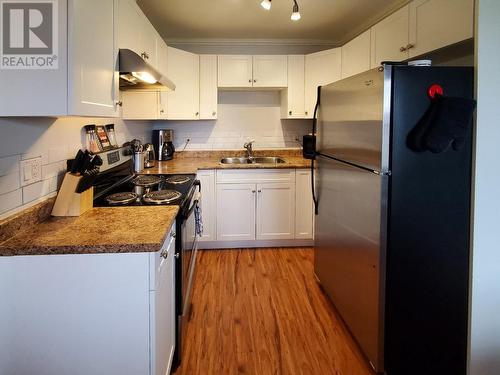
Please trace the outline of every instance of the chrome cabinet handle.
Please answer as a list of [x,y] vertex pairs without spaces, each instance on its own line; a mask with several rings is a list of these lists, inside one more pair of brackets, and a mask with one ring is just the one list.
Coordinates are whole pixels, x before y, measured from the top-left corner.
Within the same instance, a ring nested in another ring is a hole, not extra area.
[[406,47],[407,50],[411,49],[415,47],[415,45],[410,43],[410,45],[409,43]]
[[176,234],[177,233],[173,232],[171,234],[170,232],[170,236],[173,238],[176,238]]
[[305,115],[308,115],[308,111],[305,111]]
[[405,47],[400,47],[400,52],[406,52],[407,50],[407,48]]
[[261,193],[263,191],[259,189],[258,192],[259,193]]
[[256,190],[252,190],[252,193],[256,193]]
[[292,115],[292,111],[289,111],[289,115]]
[[212,114],[212,116],[215,116],[216,115],[216,111],[213,111]]
[[169,258],[168,257],[168,251],[163,251],[160,256],[165,259]]
[[247,81],[250,83],[252,83],[252,80],[250,79]]
[[255,79],[252,81],[255,83],[258,81]]
[[179,252],[178,254],[177,252],[174,256],[176,256],[174,257],[178,259],[180,256]]
[[117,101],[116,100],[115,105],[118,106],[122,107],[123,104],[122,101]]
[[199,112],[197,112],[196,111],[195,116],[198,116],[199,114]]
[[161,108],[160,113],[164,113],[164,110],[162,109]]

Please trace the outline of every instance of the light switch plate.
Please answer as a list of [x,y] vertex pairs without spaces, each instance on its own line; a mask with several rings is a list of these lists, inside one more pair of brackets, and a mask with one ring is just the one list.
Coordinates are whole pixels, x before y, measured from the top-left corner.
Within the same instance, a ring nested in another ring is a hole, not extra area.
[[20,165],[20,172],[21,186],[29,185],[36,182],[41,181],[42,177],[42,157],[30,158],[32,159],[21,160]]

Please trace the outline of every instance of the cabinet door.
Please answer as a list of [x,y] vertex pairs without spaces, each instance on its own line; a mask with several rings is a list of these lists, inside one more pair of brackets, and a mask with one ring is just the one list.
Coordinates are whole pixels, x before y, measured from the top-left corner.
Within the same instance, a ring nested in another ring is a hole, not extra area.
[[[169,76],[167,75],[168,67],[168,48],[165,42],[161,39],[157,39],[157,53],[158,51],[157,60],[157,69],[165,76]],[[168,91],[160,91],[158,95],[158,119],[167,119],[167,109]]]
[[126,120],[151,120],[158,119],[159,115],[159,92],[139,91],[124,91],[121,93],[122,109],[122,118]]
[[[117,21],[117,40],[118,48],[122,48],[129,49],[135,52],[139,55],[143,52],[142,47],[142,28],[141,30],[142,22],[141,22],[143,15],[135,0],[115,0],[116,12],[118,20]],[[84,29],[88,32],[88,27]]]
[[295,218],[295,239],[313,239],[314,206],[312,197],[311,182],[311,170],[296,170],[296,195]]
[[217,55],[200,55],[200,119],[208,119],[212,120],[217,119],[217,97],[218,93],[217,86]]
[[255,240],[255,228],[256,188],[255,184],[217,184],[217,240],[222,241],[249,240]]
[[283,239],[293,239],[295,236],[295,187],[293,183],[265,183],[261,184],[257,184],[257,232],[256,238],[260,240]]
[[474,0],[414,0],[410,5],[410,30],[409,34],[410,46],[409,52],[410,58],[474,37],[473,35]]
[[407,47],[409,39],[409,6],[407,5],[386,18],[371,28],[371,68],[378,67],[382,61],[403,61],[409,57]]
[[151,370],[152,375],[164,375],[170,373],[176,341],[175,330],[176,315],[175,314],[175,264],[174,260],[175,246],[175,238],[169,235],[168,240],[168,245],[162,249],[156,272],[157,277],[155,289],[150,292],[151,315],[150,320],[151,344]]
[[174,48],[168,46],[168,77],[176,84],[176,90],[168,93],[168,98],[167,119],[192,120],[199,118],[199,56],[195,54]]
[[261,55],[259,56],[253,56],[253,87],[272,87],[279,88],[287,86],[287,55]]
[[281,105],[282,114],[282,118],[305,118],[305,55],[288,55],[288,85],[287,89],[281,91],[282,107]]
[[252,71],[252,56],[248,55],[218,55],[218,87],[252,87],[252,82],[253,78]]
[[341,65],[342,61],[341,56],[341,48],[336,48],[307,55],[306,54],[305,61],[305,114],[306,118],[312,118],[317,99],[317,87],[320,86],[332,83],[341,79]]
[[142,55],[145,60],[149,64],[153,66],[154,68],[158,68],[158,61],[157,40],[161,39],[154,28],[149,21],[145,15],[142,15],[141,20],[141,31],[142,29],[141,37]]
[[[74,0],[68,2],[68,25],[69,23],[68,44],[69,71],[68,78],[68,115],[117,117],[119,113],[116,105],[118,94],[118,74],[115,69],[117,62],[117,49],[115,49],[114,32],[114,7],[113,0]],[[92,28],[88,27],[88,20],[92,18]]]
[[216,219],[216,204],[215,181],[215,170],[202,170],[197,173],[197,177],[201,183],[201,195],[202,193],[201,203],[203,226],[203,234],[200,241],[214,241],[216,238],[215,233],[216,225],[215,227]]
[[371,45],[370,38],[370,30],[368,30],[363,33],[346,44],[342,48],[342,79],[369,70],[370,68],[370,49]]

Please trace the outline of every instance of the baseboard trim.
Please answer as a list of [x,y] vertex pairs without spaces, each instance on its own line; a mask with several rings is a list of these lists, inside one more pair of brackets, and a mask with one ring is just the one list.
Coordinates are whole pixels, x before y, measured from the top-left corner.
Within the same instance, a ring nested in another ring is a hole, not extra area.
[[274,247],[306,247],[313,246],[315,240],[309,239],[295,239],[291,240],[260,240],[238,241],[198,241],[198,249],[220,249],[243,248],[251,248]]

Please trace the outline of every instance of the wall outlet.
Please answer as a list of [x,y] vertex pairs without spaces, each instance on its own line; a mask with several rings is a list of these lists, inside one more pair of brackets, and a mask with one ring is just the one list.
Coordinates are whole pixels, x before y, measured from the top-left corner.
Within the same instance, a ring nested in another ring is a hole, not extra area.
[[21,160],[20,165],[20,172],[21,186],[24,186],[32,184],[36,182],[41,181],[42,177],[42,157],[30,158],[32,159]]

